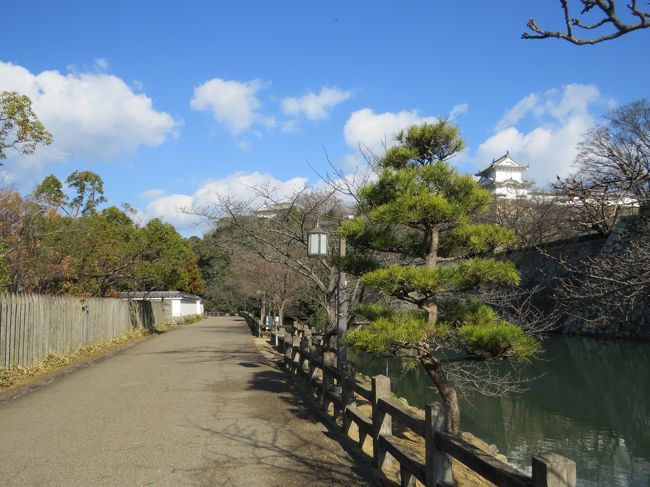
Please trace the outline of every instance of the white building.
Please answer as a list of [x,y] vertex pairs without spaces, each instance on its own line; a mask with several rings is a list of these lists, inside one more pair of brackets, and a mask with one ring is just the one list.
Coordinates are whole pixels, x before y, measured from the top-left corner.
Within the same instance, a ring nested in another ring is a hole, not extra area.
[[287,211],[291,208],[292,204],[291,202],[274,202],[266,201],[262,206],[252,212],[258,217],[267,218],[274,218],[279,214]]
[[198,296],[191,294],[178,291],[153,291],[149,292],[123,292],[119,294],[121,298],[135,301],[144,300],[155,302],[160,302],[165,313],[168,319],[181,318],[188,316],[204,314],[204,304],[202,299]]
[[480,178],[478,182],[484,187],[492,192],[497,198],[504,199],[528,198],[528,190],[534,183],[523,179],[523,173],[528,167],[528,165],[517,163],[507,151],[505,155],[493,161],[488,167],[474,175]]

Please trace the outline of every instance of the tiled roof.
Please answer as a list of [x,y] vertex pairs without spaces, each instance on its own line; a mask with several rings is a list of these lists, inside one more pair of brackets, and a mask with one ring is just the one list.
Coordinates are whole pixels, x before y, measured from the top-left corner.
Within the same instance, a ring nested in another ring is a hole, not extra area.
[[[516,161],[510,156],[509,151],[507,151],[506,154],[495,160],[493,160],[491,164],[486,168],[482,170],[475,174],[475,176],[481,176],[488,172],[492,169],[499,166],[504,167],[517,168],[524,169],[528,168],[528,165],[521,164]],[[507,159],[508,159],[516,164],[516,166],[506,165],[500,164]]]
[[180,291],[131,291],[129,292],[121,292],[120,297],[124,299],[150,299],[173,298],[179,298],[200,300],[203,298],[189,293],[185,293]]

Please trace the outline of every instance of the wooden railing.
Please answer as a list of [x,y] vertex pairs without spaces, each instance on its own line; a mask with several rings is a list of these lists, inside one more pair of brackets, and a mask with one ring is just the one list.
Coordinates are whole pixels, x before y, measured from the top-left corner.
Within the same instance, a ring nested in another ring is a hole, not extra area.
[[[332,352],[319,352],[308,338],[276,335],[272,339],[284,355],[284,365],[293,374],[299,377],[314,398],[319,400],[325,414],[333,406],[334,418],[341,417],[344,431],[348,434],[353,423],[357,426],[359,447],[363,448],[365,441],[371,437],[373,448],[372,453],[373,463],[379,474],[398,462],[401,486],[416,486],[416,479],[428,487],[454,486],[452,471],[452,457],[481,477],[499,486],[512,487],[576,487],[576,465],[573,461],[553,453],[541,454],[532,458],[532,478],[481,450],[458,436],[449,433],[449,412],[447,407],[437,402],[426,405],[424,415],[415,413],[391,397],[390,379],[382,375],[372,377],[370,385],[357,380],[354,364],[346,361],[340,371],[336,366],[336,354]],[[401,424],[423,439],[425,456],[402,446],[394,433],[396,424]],[[370,417],[362,413],[356,403],[357,396],[370,402],[372,413]]]
[[242,311],[238,314],[244,318],[252,333],[256,336],[261,336],[260,331],[261,333],[259,318],[252,314],[246,311]]

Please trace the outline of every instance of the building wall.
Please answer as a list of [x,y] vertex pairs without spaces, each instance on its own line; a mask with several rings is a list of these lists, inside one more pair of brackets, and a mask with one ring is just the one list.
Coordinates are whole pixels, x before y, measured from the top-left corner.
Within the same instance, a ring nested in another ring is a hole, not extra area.
[[511,179],[521,182],[522,180],[522,172],[519,170],[513,171],[500,169],[502,170],[496,170],[495,175],[495,179],[497,182],[506,180]]
[[172,316],[176,318],[182,316],[182,314],[181,299],[177,298],[173,298],[171,299],[172,305]]
[[496,187],[494,191],[495,195],[498,197],[509,199],[523,198],[527,197],[528,193],[527,189],[523,188],[515,188],[511,186],[505,187]]
[[188,316],[197,314],[196,300],[192,299],[183,299],[179,300],[180,308],[180,316]]

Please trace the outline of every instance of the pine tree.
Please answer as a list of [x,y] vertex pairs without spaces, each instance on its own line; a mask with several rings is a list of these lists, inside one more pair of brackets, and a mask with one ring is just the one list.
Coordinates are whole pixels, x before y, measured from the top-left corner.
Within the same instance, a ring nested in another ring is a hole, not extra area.
[[460,433],[460,414],[456,391],[445,370],[450,364],[487,362],[502,359],[529,360],[537,350],[537,341],[525,334],[523,329],[500,318],[494,310],[479,300],[477,291],[490,287],[519,284],[519,276],[514,264],[485,256],[496,249],[514,241],[514,233],[497,225],[472,223],[474,218],[488,210],[492,195],[468,175],[462,175],[446,161],[465,148],[457,127],[444,120],[435,123],[413,126],[397,135],[397,144],[377,160],[378,180],[359,189],[359,216],[343,225],[342,232],[356,248],[397,254],[399,263],[380,268],[364,275],[362,282],[388,296],[411,304],[410,309],[397,310],[379,306],[362,306],[356,311],[369,319],[371,324],[349,331],[345,340],[350,346],[380,355],[391,354],[407,359],[407,363],[421,364],[451,412],[451,430]]

